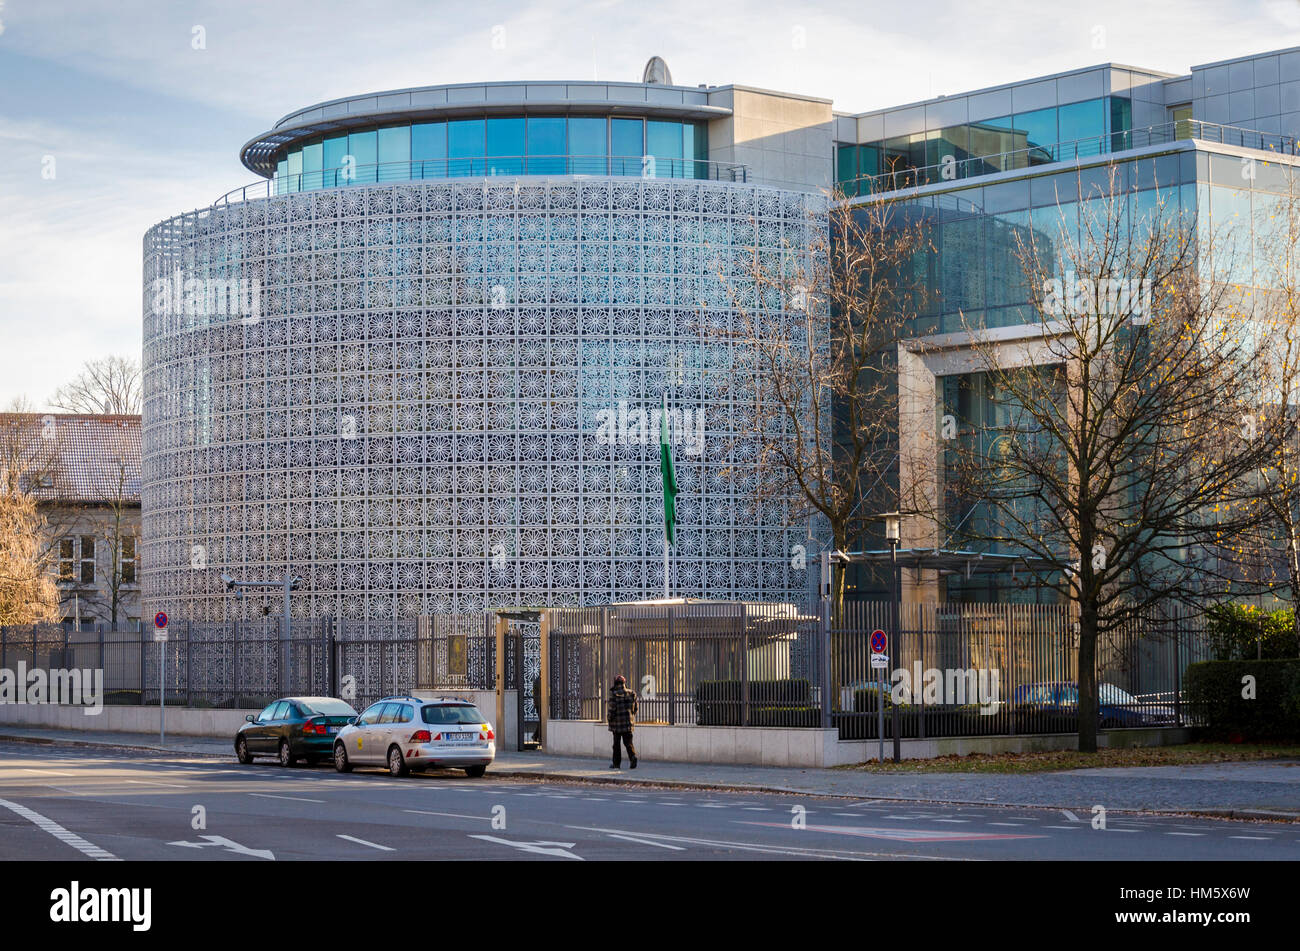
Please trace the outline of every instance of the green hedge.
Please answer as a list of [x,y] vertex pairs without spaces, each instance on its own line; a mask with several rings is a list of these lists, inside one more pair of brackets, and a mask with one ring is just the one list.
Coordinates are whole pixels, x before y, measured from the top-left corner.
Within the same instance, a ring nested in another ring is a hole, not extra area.
[[[749,685],[750,726],[819,726],[820,710],[812,704],[812,689],[810,681],[804,679],[751,681]],[[743,719],[742,699],[743,685],[741,680],[700,681],[695,690],[696,721],[698,725],[715,726],[740,726]]]
[[[1231,660],[1199,662],[1189,665],[1184,681],[1186,699],[1198,723],[1198,734],[1207,739],[1254,742],[1267,740],[1300,741],[1300,660]],[[1243,679],[1246,675],[1255,677],[1255,699],[1243,699]]]
[[1291,608],[1283,608],[1269,612],[1249,604],[1222,603],[1209,608],[1205,613],[1208,633],[1216,660],[1248,660],[1258,657],[1271,660],[1296,658],[1300,652],[1293,626],[1294,615]]

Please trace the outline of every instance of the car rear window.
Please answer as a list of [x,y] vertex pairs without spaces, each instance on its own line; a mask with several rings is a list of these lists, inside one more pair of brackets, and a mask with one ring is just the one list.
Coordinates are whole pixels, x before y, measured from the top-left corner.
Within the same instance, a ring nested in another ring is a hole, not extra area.
[[442,704],[426,706],[422,708],[422,716],[425,723],[432,725],[472,724],[480,724],[486,722],[484,717],[477,707],[471,704]]
[[300,705],[311,714],[327,716],[355,716],[357,711],[349,704],[341,700],[327,698],[308,702],[302,702]]

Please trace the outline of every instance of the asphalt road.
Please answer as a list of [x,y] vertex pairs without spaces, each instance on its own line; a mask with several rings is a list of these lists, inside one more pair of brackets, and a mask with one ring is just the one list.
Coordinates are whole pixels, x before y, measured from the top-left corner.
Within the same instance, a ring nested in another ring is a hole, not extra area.
[[838,859],[985,860],[1008,859],[1127,860],[1300,860],[1300,825],[1110,813],[1103,829],[1093,828],[1091,813],[1062,810],[855,801],[794,795],[734,793],[505,779],[468,779],[462,772],[442,771],[396,779],[377,769],[338,775],[330,766],[282,768],[269,762],[242,767],[235,762],[108,750],[56,748],[0,743],[0,860],[135,860],[208,861],[443,859],[570,861],[595,860],[713,860]]

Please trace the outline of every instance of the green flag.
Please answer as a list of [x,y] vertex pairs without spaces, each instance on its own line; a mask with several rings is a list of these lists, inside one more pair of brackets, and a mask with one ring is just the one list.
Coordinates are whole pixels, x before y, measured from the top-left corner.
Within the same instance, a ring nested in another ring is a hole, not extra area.
[[669,545],[675,544],[677,516],[675,502],[678,490],[670,447],[666,397],[666,393],[663,398],[660,426],[661,471],[663,490],[665,536]]

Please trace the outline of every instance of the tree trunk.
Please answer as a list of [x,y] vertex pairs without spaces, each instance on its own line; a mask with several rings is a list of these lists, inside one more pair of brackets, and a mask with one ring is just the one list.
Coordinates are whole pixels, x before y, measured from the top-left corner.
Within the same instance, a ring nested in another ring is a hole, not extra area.
[[1097,613],[1095,605],[1085,604],[1081,611],[1079,621],[1078,675],[1078,751],[1088,753],[1097,752],[1098,716],[1098,690],[1096,670]]

